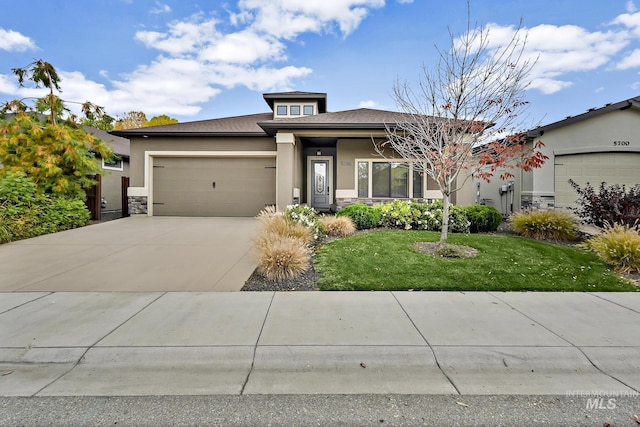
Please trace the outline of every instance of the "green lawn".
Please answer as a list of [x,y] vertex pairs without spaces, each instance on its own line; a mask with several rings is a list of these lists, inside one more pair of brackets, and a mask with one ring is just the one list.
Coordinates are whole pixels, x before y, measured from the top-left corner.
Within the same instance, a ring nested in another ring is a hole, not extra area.
[[315,268],[320,274],[319,286],[321,290],[396,290],[531,291],[639,291],[639,288],[621,279],[593,253],[568,246],[558,245],[511,236],[483,234],[449,234],[449,243],[465,245],[478,249],[479,254],[474,258],[441,258],[419,252],[413,246],[414,242],[438,241],[439,233],[423,231],[403,231],[384,230],[365,233],[327,243],[320,248],[315,258]]

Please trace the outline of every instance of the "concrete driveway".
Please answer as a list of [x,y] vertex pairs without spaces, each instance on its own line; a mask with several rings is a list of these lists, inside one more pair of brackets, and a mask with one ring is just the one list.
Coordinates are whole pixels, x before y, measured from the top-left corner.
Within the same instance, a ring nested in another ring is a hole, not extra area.
[[131,217],[12,243],[0,245],[0,292],[27,291],[238,291],[256,267],[251,250],[251,240],[254,236],[256,221],[252,218]]

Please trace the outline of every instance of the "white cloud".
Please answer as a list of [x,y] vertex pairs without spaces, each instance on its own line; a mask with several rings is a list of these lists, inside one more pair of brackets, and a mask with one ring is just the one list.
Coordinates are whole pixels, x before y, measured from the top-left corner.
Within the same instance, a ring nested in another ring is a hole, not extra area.
[[385,4],[384,0],[271,0],[267,2],[263,0],[240,0],[239,5],[241,10],[252,15],[254,19],[253,26],[260,31],[279,37],[290,39],[303,32],[312,32],[329,31],[336,23],[342,34],[347,35],[356,29],[372,8],[381,8]]
[[632,13],[637,11],[637,8],[632,0],[628,0],[626,4],[626,8],[627,12]]
[[364,100],[366,101],[361,101],[358,106],[358,108],[381,109],[382,108],[380,104],[379,105],[376,101],[370,100]]
[[29,37],[25,36],[18,32],[11,30],[6,30],[0,27],[0,49],[7,51],[18,51],[20,52],[28,50],[34,50],[37,48],[35,44]]
[[267,36],[262,36],[250,30],[247,30],[222,36],[214,43],[204,48],[199,52],[198,57],[204,61],[217,62],[224,62],[242,64],[250,64],[258,61],[277,60],[277,61],[286,59],[284,53],[285,47],[280,41],[273,37]]
[[[571,86],[573,82],[566,80],[571,73],[590,71],[611,63],[614,59],[629,43],[629,34],[624,31],[591,32],[581,27],[573,25],[556,26],[543,24],[528,29],[524,27],[522,36],[527,35],[527,39],[523,56],[523,60],[537,61],[531,73],[532,82],[530,88],[539,90],[545,94],[551,94]],[[489,50],[493,50],[505,45],[515,37],[516,28],[512,26],[500,26],[496,24],[488,24],[490,36],[488,46]]]
[[640,67],[640,49],[635,49],[618,63],[616,66],[616,69],[621,70],[627,70],[625,69]]
[[[111,77],[105,69],[98,72],[104,83],[89,80],[83,73],[59,71],[64,83],[64,99],[82,101],[89,100],[104,107],[112,116],[137,109],[148,114],[195,115],[201,110],[201,105],[210,101],[224,90],[240,86],[255,90],[266,91],[289,90],[295,88],[295,82],[313,73],[310,67],[287,65],[287,44],[294,42],[304,33],[339,33],[345,37],[355,30],[372,9],[384,6],[385,0],[240,0],[234,5],[224,5],[229,17],[200,14],[168,23],[164,28],[137,31],[135,39],[147,48],[158,51],[158,56],[149,63],[139,65],[129,72]],[[30,89],[17,87],[10,76],[0,75],[0,92],[22,97]],[[157,0],[152,13],[171,13],[169,5]],[[25,42],[21,41],[24,46],[36,46]]]
[[169,5],[156,1],[156,7],[151,10],[151,13],[155,14],[168,13],[172,11],[171,7]]

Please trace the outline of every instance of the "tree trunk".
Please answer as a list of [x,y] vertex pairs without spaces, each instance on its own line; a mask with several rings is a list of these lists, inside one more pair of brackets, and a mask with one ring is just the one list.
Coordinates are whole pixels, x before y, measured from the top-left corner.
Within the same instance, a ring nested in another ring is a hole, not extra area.
[[450,194],[443,192],[443,215],[441,235],[439,245],[445,245],[447,242],[448,231],[449,225],[449,218],[450,198]]

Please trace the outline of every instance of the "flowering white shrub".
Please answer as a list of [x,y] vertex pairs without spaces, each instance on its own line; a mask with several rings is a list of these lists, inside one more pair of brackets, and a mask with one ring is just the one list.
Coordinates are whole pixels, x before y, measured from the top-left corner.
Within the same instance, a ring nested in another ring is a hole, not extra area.
[[308,206],[295,204],[296,205],[288,205],[283,213],[285,217],[290,221],[304,225],[312,229],[314,240],[316,241],[324,236],[322,225],[319,219],[318,212],[314,209]]
[[[413,229],[436,231],[441,231],[443,214],[443,207],[442,202],[437,201],[430,204],[418,203],[405,200],[395,200],[391,202],[378,205],[376,207],[381,215],[381,224],[386,227],[392,228]],[[453,232],[469,232],[470,223],[463,208],[453,205],[449,209],[449,230]]]

